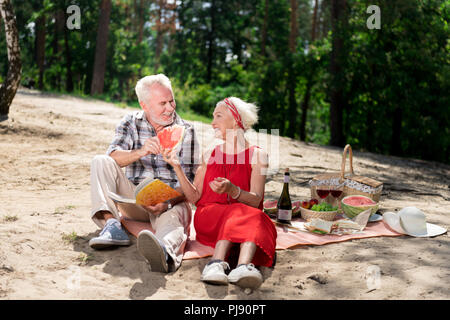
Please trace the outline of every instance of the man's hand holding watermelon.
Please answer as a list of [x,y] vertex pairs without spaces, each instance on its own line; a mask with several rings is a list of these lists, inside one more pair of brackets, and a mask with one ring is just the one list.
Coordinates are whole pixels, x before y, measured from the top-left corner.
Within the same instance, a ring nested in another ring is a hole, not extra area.
[[159,141],[158,137],[155,136],[155,137],[148,138],[145,142],[143,146],[139,149],[141,153],[141,157],[148,156],[146,155],[153,154],[160,154],[161,152],[160,144]]

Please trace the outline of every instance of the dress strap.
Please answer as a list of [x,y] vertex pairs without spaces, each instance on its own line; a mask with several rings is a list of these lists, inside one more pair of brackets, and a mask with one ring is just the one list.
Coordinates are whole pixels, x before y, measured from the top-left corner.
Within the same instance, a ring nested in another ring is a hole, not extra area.
[[253,145],[248,148],[249,158],[248,157],[250,165],[254,164],[252,162],[254,150],[256,148],[260,148],[260,147],[256,145]]

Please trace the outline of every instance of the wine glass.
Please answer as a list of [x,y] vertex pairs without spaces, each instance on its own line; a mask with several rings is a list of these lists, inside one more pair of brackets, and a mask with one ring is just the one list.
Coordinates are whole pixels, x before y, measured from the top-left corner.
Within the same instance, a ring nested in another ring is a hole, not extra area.
[[326,199],[330,192],[330,186],[326,185],[319,185],[316,190],[317,195],[318,195],[321,200],[320,202],[322,202],[327,201],[324,199]]
[[337,204],[339,208],[340,206],[339,198],[342,196],[344,188],[344,183],[342,183],[338,185],[333,185],[330,189],[330,193],[334,199],[333,205],[334,207],[336,203]]

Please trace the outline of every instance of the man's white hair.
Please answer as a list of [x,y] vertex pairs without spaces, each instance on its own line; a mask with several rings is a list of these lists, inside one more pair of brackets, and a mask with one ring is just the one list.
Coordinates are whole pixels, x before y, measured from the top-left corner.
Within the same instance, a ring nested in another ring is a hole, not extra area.
[[[252,103],[245,102],[239,98],[235,97],[229,97],[228,100],[233,103],[242,119],[242,123],[244,127],[244,131],[251,129],[258,121],[258,115],[259,107]],[[218,102],[216,106],[223,105],[227,106],[224,100]]]
[[147,103],[149,99],[151,94],[151,90],[150,88],[153,84],[157,83],[169,89],[173,92],[170,79],[166,75],[162,74],[153,75],[147,76],[139,80],[136,85],[135,90],[136,94],[138,98],[139,102]]

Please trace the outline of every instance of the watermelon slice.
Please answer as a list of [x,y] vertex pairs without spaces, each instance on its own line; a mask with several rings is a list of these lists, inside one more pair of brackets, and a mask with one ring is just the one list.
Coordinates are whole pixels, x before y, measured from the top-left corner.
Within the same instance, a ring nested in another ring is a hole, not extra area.
[[269,215],[276,215],[277,211],[277,201],[268,200],[264,202],[263,207],[263,211]]
[[360,195],[350,195],[345,197],[341,201],[341,207],[346,215],[348,217],[351,219],[355,217],[360,213],[368,209],[372,209],[371,215],[375,214],[379,207],[379,204],[372,199],[368,197]]
[[166,149],[170,150],[175,148],[180,144],[183,139],[185,130],[185,127],[180,125],[174,125],[164,129],[157,134],[160,144],[162,149]]
[[296,217],[296,216],[300,215],[301,211],[300,212],[301,205],[301,201],[296,201],[292,202],[292,217]]
[[[277,200],[268,200],[264,202],[263,207],[263,211],[270,216],[275,216],[277,213]],[[295,217],[300,214],[301,201],[296,201],[292,202],[292,217]]]

